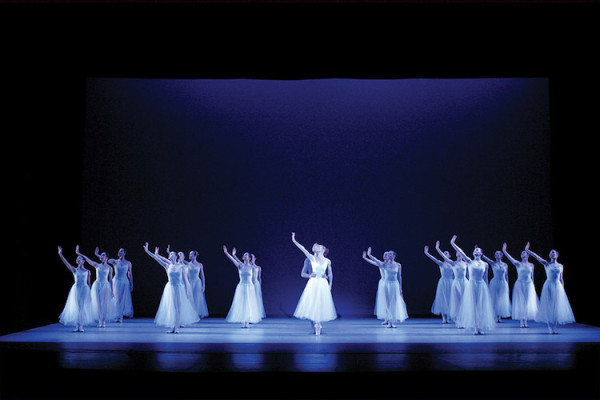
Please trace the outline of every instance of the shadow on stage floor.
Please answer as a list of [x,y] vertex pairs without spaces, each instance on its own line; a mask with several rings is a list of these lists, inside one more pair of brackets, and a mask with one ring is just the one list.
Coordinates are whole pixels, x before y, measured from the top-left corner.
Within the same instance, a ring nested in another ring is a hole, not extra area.
[[180,334],[167,334],[165,328],[155,326],[150,319],[134,319],[102,328],[90,327],[83,333],[73,333],[70,328],[54,324],[0,337],[0,399],[39,398],[81,399],[88,398],[388,398],[600,398],[600,328],[574,323],[561,328],[558,335],[548,335],[545,325],[530,322],[530,328],[520,328],[517,321],[505,320],[497,329],[482,336],[477,336],[436,319],[410,319],[393,329],[384,327],[375,319],[341,319],[324,324],[322,336],[313,336],[308,322],[284,318],[268,318],[246,330],[217,318],[209,318],[181,330]]

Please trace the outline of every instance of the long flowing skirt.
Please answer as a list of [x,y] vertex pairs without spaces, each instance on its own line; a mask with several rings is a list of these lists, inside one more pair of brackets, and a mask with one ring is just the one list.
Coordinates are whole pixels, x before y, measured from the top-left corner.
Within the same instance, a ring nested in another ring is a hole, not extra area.
[[501,317],[506,318],[511,316],[511,304],[509,296],[509,287],[508,282],[504,279],[495,277],[491,279],[489,285],[489,289],[493,307],[495,315]]
[[69,292],[65,306],[59,317],[59,322],[65,325],[89,325],[94,324],[94,314],[92,308],[90,289],[88,285],[77,286],[78,285],[73,284]]
[[374,313],[378,319],[386,320],[386,316],[387,308],[385,294],[385,281],[382,279],[380,279],[378,285],[376,296],[376,300],[374,309]]
[[543,286],[537,315],[535,321],[540,322],[564,324],[575,322],[575,318],[565,291],[563,285],[558,281],[550,281],[546,280]]
[[384,288],[385,295],[386,299],[386,317],[385,319],[391,322],[402,322],[408,318],[408,315],[405,302],[402,295],[401,295],[399,283],[398,281],[385,281]]
[[493,330],[496,326],[496,322],[490,297],[487,283],[482,280],[475,280],[471,279],[466,283],[459,311],[457,316],[456,323],[458,327],[478,329],[485,331]]
[[262,292],[261,283],[257,281],[257,282],[254,283],[256,294],[257,305],[261,318],[265,318],[266,314],[264,306]]
[[164,326],[170,328],[178,328],[181,326],[192,324],[198,321],[199,317],[195,310],[193,305],[186,293],[185,286],[182,284],[175,285],[168,281],[164,289],[158,310],[155,318],[154,323],[160,326]]
[[209,314],[205,297],[202,280],[198,279],[194,279],[190,282],[193,300],[194,307],[199,317],[202,318],[207,317]]
[[513,286],[512,305],[512,319],[519,320],[523,319],[530,320],[534,320],[537,315],[539,305],[539,301],[535,289],[533,281],[517,280]]
[[91,292],[92,309],[94,317],[96,321],[111,321],[120,317],[118,314],[115,299],[112,294],[111,285],[108,281],[104,282],[95,281],[92,285]]
[[130,288],[131,288],[129,279],[122,279],[114,278],[113,281],[113,289],[115,298],[117,319],[124,316],[132,318],[134,314],[132,302],[132,298]]
[[448,278],[440,278],[437,285],[436,294],[431,310],[432,313],[438,315],[443,315],[441,314],[449,315],[451,311],[451,296],[452,284],[454,279]]
[[319,277],[311,277],[308,281],[297,305],[294,316],[300,319],[307,319],[316,322],[321,322],[330,321],[337,318],[337,314],[331,293],[330,287],[328,282],[325,278]]
[[467,280],[466,278],[460,279],[455,278],[452,283],[451,291],[450,304],[450,318],[455,321],[457,317],[459,311],[462,298],[466,284]]
[[233,301],[227,316],[226,317],[226,321],[232,323],[238,322],[239,323],[257,323],[262,319],[257,305],[256,292],[254,285],[251,283],[244,283],[240,282],[237,286],[234,295]]

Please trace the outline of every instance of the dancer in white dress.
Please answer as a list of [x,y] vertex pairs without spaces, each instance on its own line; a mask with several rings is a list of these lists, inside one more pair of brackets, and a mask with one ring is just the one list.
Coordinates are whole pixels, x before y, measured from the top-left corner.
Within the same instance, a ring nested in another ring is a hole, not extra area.
[[125,259],[126,251],[122,247],[118,252],[118,259],[109,259],[107,262],[113,266],[114,272],[114,276],[112,281],[113,285],[113,291],[115,299],[116,315],[116,322],[122,323],[124,317],[133,318],[134,313],[131,293],[133,290],[133,286],[132,263],[128,260]]
[[402,294],[401,277],[401,264],[395,261],[396,253],[393,251],[386,252],[386,260],[382,262],[371,256],[371,248],[369,247],[367,252],[363,252],[363,259],[378,267],[384,274],[384,281],[383,290],[385,298],[385,320],[388,321],[388,327],[395,328],[397,323],[402,322],[408,318],[406,307]]
[[324,251],[325,247],[319,244],[315,243],[312,248],[314,255],[308,252],[300,243],[296,241],[294,232],[292,232],[292,241],[305,255],[310,261],[310,269],[302,268],[301,277],[309,279],[296,307],[294,314],[295,318],[311,320],[313,326],[315,335],[320,335],[322,327],[322,322],[330,321],[337,318],[337,314],[331,292],[333,276],[330,260],[324,256]]
[[[108,263],[108,257],[106,253],[100,254],[100,263],[95,262],[86,256],[80,253],[78,245],[76,248],[76,254],[83,257],[87,263],[94,267],[96,271],[96,278],[91,287],[92,310],[96,321],[98,321],[98,328],[106,328],[106,322],[116,319],[116,308],[113,291],[112,280],[112,275],[113,269]],[[97,247],[95,252],[98,253]]]
[[549,254],[550,261],[545,260],[535,253],[529,250],[529,242],[526,247],[526,251],[545,267],[546,275],[546,279],[543,285],[541,294],[539,307],[537,315],[535,319],[538,322],[546,322],[550,334],[557,334],[556,326],[575,322],[575,318],[564,287],[563,272],[563,265],[557,262],[559,254],[555,249],[551,250]]
[[205,297],[205,278],[203,264],[197,261],[198,252],[193,250],[189,253],[189,261],[182,261],[187,267],[188,280],[190,282],[193,301],[194,306],[199,317],[202,318],[207,317],[209,314]]
[[507,264],[502,261],[503,255],[504,255],[502,251],[495,251],[495,261],[482,254],[482,258],[490,264],[493,272],[493,277],[488,284],[496,319],[496,322],[501,323],[503,318],[509,318],[511,315],[511,305],[509,293],[508,275],[507,272],[508,268]]
[[534,320],[537,315],[539,304],[538,298],[534,284],[534,265],[528,261],[529,255],[525,249],[521,253],[521,262],[514,259],[507,251],[507,244],[504,242],[502,250],[512,264],[516,267],[518,276],[513,286],[512,299],[512,310],[511,308],[512,319],[520,320],[520,328],[528,328],[528,320]]
[[[467,281],[467,265],[460,253],[456,252],[456,260],[451,260],[449,251],[442,252],[440,248],[440,242],[436,240],[436,249],[444,261],[451,264],[454,275],[454,280],[453,278],[450,299],[450,312],[449,316],[451,320],[456,321],[462,298]],[[461,329],[464,327],[456,326]]]
[[489,292],[487,274],[488,264],[481,259],[482,251],[479,247],[475,246],[472,260],[456,244],[456,234],[451,240],[451,244],[455,249],[466,260],[468,269],[469,279],[466,284],[456,322],[457,326],[473,329],[475,335],[484,334],[484,331],[489,331],[495,329],[496,325],[493,309]]
[[58,246],[58,252],[59,256],[65,265],[73,275],[74,279],[74,283],[70,290],[64,307],[59,317],[59,321],[64,325],[72,325],[76,328],[72,332],[84,332],[84,326],[94,324],[94,317],[91,304],[90,273],[84,266],[85,260],[82,256],[78,256],[76,262],[78,267],[74,267],[63,257],[62,247]]
[[180,327],[198,322],[199,318],[190,299],[191,295],[190,285],[187,278],[187,274],[184,274],[184,266],[177,263],[177,255],[173,252],[168,253],[170,258],[166,259],[158,254],[158,247],[155,248],[155,252],[151,253],[148,249],[148,243],[144,243],[144,251],[162,266],[167,274],[168,280],[164,288],[159,307],[154,320],[155,325],[164,326],[170,328],[169,333],[178,333]]
[[222,246],[225,254],[232,262],[238,270],[240,280],[236,288],[231,306],[225,321],[232,323],[241,323],[243,328],[248,328],[250,323],[257,323],[262,319],[257,305],[256,292],[254,285],[252,281],[253,269],[250,263],[250,255],[246,252],[243,256],[241,262],[235,255],[237,250],[232,248],[232,254],[228,253],[226,246]]
[[450,323],[451,305],[451,296],[454,277],[454,273],[451,262],[438,260],[429,253],[429,247],[425,246],[424,251],[425,255],[435,262],[439,267],[441,276],[438,281],[435,298],[431,310],[433,314],[442,316],[442,323],[446,324]]
[[370,254],[370,246],[368,251],[363,253],[363,259],[373,265],[377,267],[380,273],[380,277],[376,293],[376,298],[374,310],[374,315],[379,319],[383,320],[382,325],[387,325],[390,323],[387,319],[387,309],[385,293],[385,274],[381,265],[387,261],[389,255],[388,251],[383,253],[383,261],[378,260],[378,259]]
[[251,258],[250,263],[253,269],[253,278],[252,278],[256,293],[257,304],[261,317],[261,318],[265,318],[266,314],[263,301],[262,290],[262,268],[256,264],[256,256],[253,254],[251,254],[250,257]]

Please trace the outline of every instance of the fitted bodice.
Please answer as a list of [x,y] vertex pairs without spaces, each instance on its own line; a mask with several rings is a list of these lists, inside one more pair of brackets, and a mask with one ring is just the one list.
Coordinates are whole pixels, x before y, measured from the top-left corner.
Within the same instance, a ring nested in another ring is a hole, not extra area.
[[74,276],[75,281],[75,285],[80,286],[88,285],[87,284],[88,274],[88,270],[82,267],[81,268],[77,268],[73,274]]
[[463,261],[458,261],[454,263],[453,268],[454,278],[457,279],[466,279],[467,266],[465,262]]
[[517,265],[518,280],[525,281],[532,281],[533,267],[531,264],[526,264],[524,265],[521,263]]
[[325,260],[324,259],[322,263],[317,263],[319,262],[315,260],[315,261],[311,260],[311,264],[313,273],[317,276],[316,277],[322,278],[325,274],[327,269],[327,261]]
[[109,273],[111,268],[107,265],[99,264],[97,268],[96,269],[96,280],[99,282],[108,282]]
[[252,268],[250,267],[240,267],[239,269],[239,273],[240,283],[243,284],[252,284]]
[[115,279],[128,279],[127,275],[129,268],[128,262],[124,262],[120,260],[119,260],[114,264],[115,274]]
[[552,282],[559,282],[560,280],[560,276],[562,272],[563,268],[561,264],[553,263],[555,264],[548,265],[545,267],[547,279]]
[[399,268],[395,267],[389,267],[387,266],[383,268],[384,276],[385,281],[388,282],[398,281],[399,272]]
[[469,279],[472,281],[483,281],[484,279],[487,268],[487,264],[480,260],[474,260],[469,263],[468,267],[469,273]]
[[495,279],[506,280],[506,272],[507,268],[506,264],[502,263],[496,263],[492,264],[492,269],[494,276]]
[[190,280],[194,281],[199,280],[200,280],[199,273],[200,275],[200,265],[198,264],[188,264],[189,276]]
[[445,263],[444,264],[440,266],[440,270],[441,278],[444,279],[454,279],[454,273],[453,269],[449,264]]
[[173,285],[179,285],[183,284],[183,268],[181,265],[177,264],[172,264],[168,266],[167,273],[169,282]]

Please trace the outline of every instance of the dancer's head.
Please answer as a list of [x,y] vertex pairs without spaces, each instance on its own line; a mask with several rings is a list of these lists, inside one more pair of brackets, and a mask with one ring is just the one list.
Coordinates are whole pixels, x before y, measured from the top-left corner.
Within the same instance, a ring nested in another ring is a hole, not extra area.
[[389,259],[389,252],[387,251],[383,253],[383,260],[386,261]]
[[477,258],[481,257],[483,253],[481,248],[480,248],[476,245],[473,251],[473,256]]
[[185,258],[185,254],[181,251],[177,253],[178,259],[178,261],[183,261]]
[[242,257],[242,260],[246,262],[248,262],[250,259],[250,254],[247,252],[245,252]]
[[189,255],[189,259],[191,260],[196,259],[197,255],[198,257],[198,252],[194,250],[190,251]]
[[106,252],[102,252],[99,256],[100,259],[102,263],[105,263],[108,259],[108,254]]
[[118,252],[118,257],[125,257],[126,253],[126,250],[124,248],[120,248]]
[[495,259],[499,261],[500,260],[503,258],[503,254],[504,255],[502,251],[496,251],[495,254]]
[[[460,252],[456,252],[456,260],[459,261],[464,261],[463,258],[462,254]],[[448,256],[449,258],[449,255]]]
[[325,246],[324,248],[324,246],[317,243],[314,243],[312,247],[313,254],[314,253],[324,253]]
[[394,261],[394,260],[397,255],[395,251],[391,250],[387,252],[388,256],[388,259],[392,261]]
[[549,258],[552,260],[556,260],[558,258],[559,254],[557,250],[552,249],[549,254]]
[[521,253],[521,257],[522,261],[527,261],[529,257],[529,253],[525,250],[524,249]]
[[76,262],[78,265],[79,266],[83,265],[85,262],[85,258],[83,256],[79,255],[76,260]]
[[173,251],[172,250],[169,254],[168,259],[173,263],[175,263],[177,260],[177,253]]

